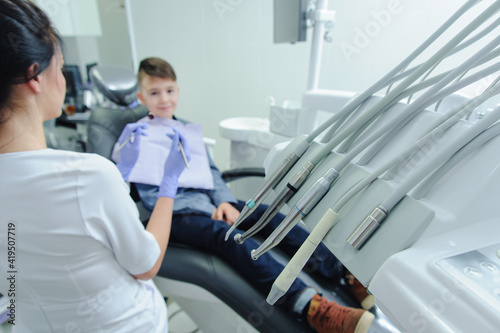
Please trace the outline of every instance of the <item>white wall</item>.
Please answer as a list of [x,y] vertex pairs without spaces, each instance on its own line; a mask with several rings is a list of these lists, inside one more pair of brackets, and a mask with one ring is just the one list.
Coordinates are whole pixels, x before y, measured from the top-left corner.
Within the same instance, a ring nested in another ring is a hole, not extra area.
[[[82,33],[78,34],[66,33],[62,37],[64,44],[65,62],[69,64],[76,64],[80,66],[82,79],[86,81],[86,65],[90,63],[109,64],[121,65],[133,69],[132,54],[128,29],[128,24],[123,0],[95,0],[95,7],[98,12],[96,19],[98,22],[99,33]],[[60,13],[56,9],[60,8],[61,10],[73,3],[71,2],[58,0],[59,7],[49,7],[48,13]],[[94,24],[92,20],[87,24]],[[42,1],[39,3],[51,3]],[[91,32],[96,29],[94,27]]]
[[123,0],[97,0],[98,7],[100,12],[102,31],[102,36],[96,38],[100,54],[99,63],[104,64],[111,64],[120,65],[128,68],[133,69],[131,49],[125,5]]
[[[273,44],[273,0],[129,0],[136,48],[135,55],[137,59],[152,56],[162,57],[171,63],[177,72],[181,95],[177,115],[204,125],[204,135],[218,139],[214,157],[221,170],[228,167],[229,141],[218,135],[218,123],[227,117],[246,116],[268,117],[267,97],[272,94],[278,102],[288,99],[300,101],[306,86],[311,36],[309,31],[307,42],[291,45]],[[332,32],[333,42],[325,45],[320,88],[361,91],[377,80],[413,50],[466,1],[464,0],[352,0],[348,1],[330,0],[329,7],[337,12],[337,22]]]

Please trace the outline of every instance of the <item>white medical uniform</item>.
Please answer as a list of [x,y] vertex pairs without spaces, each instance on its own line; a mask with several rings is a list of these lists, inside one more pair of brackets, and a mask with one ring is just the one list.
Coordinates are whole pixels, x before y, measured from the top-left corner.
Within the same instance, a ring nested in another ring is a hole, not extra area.
[[[140,221],[138,211],[120,174],[112,163],[101,156],[48,149],[34,151],[0,154],[0,266],[4,275],[0,279],[0,293],[7,295],[12,286],[5,276],[15,275],[15,331],[20,332],[72,332],[168,332],[167,312],[164,300],[152,281],[135,280],[130,274],[141,274],[152,268],[161,252],[153,235],[145,230]],[[13,267],[9,267],[7,248],[8,223],[15,226],[15,261]]]

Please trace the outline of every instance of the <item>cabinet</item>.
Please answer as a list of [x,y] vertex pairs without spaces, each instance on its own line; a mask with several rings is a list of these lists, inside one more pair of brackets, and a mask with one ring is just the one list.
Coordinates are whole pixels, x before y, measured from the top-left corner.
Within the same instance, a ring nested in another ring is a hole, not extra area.
[[46,12],[59,32],[61,36],[65,37],[86,36],[102,36],[102,31],[97,0],[34,0],[35,3]]

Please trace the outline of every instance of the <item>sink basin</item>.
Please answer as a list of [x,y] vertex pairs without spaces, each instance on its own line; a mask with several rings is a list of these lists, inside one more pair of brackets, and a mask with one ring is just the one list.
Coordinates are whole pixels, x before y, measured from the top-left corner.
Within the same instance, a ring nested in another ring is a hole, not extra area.
[[251,117],[235,117],[222,120],[219,124],[219,132],[222,137],[235,141],[247,141],[249,137],[252,133],[259,132],[269,132],[269,119],[265,118]]

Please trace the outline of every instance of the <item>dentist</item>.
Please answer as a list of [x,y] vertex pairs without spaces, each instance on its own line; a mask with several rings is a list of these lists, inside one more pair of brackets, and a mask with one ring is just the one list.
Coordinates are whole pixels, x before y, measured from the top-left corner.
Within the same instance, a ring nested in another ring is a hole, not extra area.
[[[9,316],[15,332],[168,332],[167,311],[164,299],[150,279],[158,272],[169,240],[173,201],[177,188],[177,179],[185,166],[181,151],[173,149],[164,166],[166,170],[159,197],[146,230],[142,226],[135,204],[129,196],[129,190],[122,178],[127,178],[128,166],[137,159],[137,146],[144,132],[141,126],[128,126],[128,135],[135,133],[135,140],[128,140],[123,147],[122,154],[127,164],[116,165],[97,155],[47,149],[42,122],[60,116],[66,87],[62,72],[63,58],[60,48],[61,40],[45,13],[29,0],[0,0],[0,261],[1,273],[0,292],[9,298]],[[189,157],[189,150],[180,133],[174,133],[173,142],[181,142]]]

